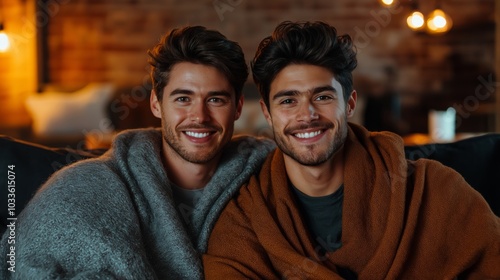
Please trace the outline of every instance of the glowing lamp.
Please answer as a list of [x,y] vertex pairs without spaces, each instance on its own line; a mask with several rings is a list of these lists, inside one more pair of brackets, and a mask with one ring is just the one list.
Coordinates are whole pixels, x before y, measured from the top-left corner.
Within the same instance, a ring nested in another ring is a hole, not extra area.
[[3,25],[4,24],[0,23],[0,52],[5,52],[9,50],[10,44],[9,39],[7,35],[4,31]]
[[418,11],[413,11],[407,18],[407,24],[411,29],[415,30],[419,30],[423,28],[425,23],[423,14],[422,13]]
[[380,0],[381,3],[386,6],[390,6],[394,4],[395,1],[393,0]]
[[452,21],[451,18],[440,9],[437,9],[432,12],[429,15],[427,22],[427,27],[430,33],[442,33],[446,32],[451,29],[452,25]]

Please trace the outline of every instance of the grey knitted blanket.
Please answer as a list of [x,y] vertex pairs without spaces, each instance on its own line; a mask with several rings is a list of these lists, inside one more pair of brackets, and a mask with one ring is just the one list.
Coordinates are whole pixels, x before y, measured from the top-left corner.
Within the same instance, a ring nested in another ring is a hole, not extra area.
[[193,211],[189,225],[185,226],[175,209],[170,183],[161,161],[161,131],[157,129],[138,129],[124,132],[117,136],[111,149],[99,158],[82,161],[62,169],[51,177],[25,208],[16,221],[15,237],[15,272],[8,271],[8,257],[12,244],[8,244],[8,229],[0,242],[0,279],[203,279],[200,255],[206,250],[209,235],[218,216],[228,201],[260,166],[267,154],[275,146],[272,141],[246,137],[235,138],[226,147],[217,170],[205,188]]

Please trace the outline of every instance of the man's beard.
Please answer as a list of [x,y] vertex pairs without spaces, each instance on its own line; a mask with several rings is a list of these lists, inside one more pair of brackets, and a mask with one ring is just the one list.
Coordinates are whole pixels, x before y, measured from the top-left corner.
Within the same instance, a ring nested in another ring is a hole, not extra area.
[[[344,144],[347,137],[348,132],[347,117],[345,121],[340,124],[339,130],[335,133],[333,141],[328,147],[326,152],[316,151],[317,144],[313,144],[307,147],[309,151],[305,152],[299,152],[295,151],[291,144],[287,144],[283,141],[284,137],[280,138],[274,131],[274,138],[277,145],[284,154],[288,155],[288,156],[302,165],[309,166],[314,166],[319,165],[325,162],[331,158],[341,149]],[[328,127],[334,127],[331,123],[325,126]],[[311,127],[315,127],[319,125],[315,125]],[[286,133],[283,135],[287,135]]]
[[[220,151],[220,147],[214,147],[208,152],[203,153],[190,151],[184,146],[174,132],[175,130],[170,128],[168,125],[164,129],[163,138],[166,144],[182,158],[187,161],[193,163],[198,164],[202,164],[206,163],[210,161],[216,157]],[[208,128],[215,129],[218,131],[222,130],[218,127],[203,125],[190,125],[192,126],[179,128],[179,130],[186,130],[196,128]]]

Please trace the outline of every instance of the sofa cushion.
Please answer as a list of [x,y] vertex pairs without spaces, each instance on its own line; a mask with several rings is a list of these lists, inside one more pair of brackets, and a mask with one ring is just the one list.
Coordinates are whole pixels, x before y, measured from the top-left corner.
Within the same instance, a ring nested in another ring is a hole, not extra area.
[[475,137],[455,142],[449,143],[432,144],[416,146],[409,146],[405,147],[406,158],[414,160],[421,158],[427,158],[439,161],[443,164],[452,168],[462,175],[467,182],[474,188],[481,193],[496,215],[500,217],[500,134],[487,134]]
[[102,153],[102,150],[91,151],[75,150],[64,148],[51,148],[22,141],[0,135],[0,145],[1,155],[0,160],[1,172],[5,175],[4,179],[0,180],[0,205],[4,205],[0,209],[0,233],[4,231],[6,226],[8,215],[8,179],[7,181],[8,166],[13,166],[15,189],[15,216],[17,216],[34,194],[39,187],[44,183],[51,174],[64,166],[79,160],[92,157]]

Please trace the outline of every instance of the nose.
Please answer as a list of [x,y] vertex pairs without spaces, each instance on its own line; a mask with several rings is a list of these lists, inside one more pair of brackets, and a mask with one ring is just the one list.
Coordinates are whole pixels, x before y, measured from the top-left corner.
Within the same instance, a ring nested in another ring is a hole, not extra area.
[[210,119],[210,115],[207,106],[208,105],[204,102],[196,102],[190,107],[189,114],[189,118],[192,122],[201,123],[199,124],[204,123],[209,121]]
[[302,121],[308,123],[314,120],[317,120],[319,117],[318,113],[316,112],[316,108],[309,102],[303,102],[298,106],[297,119],[298,121]]

